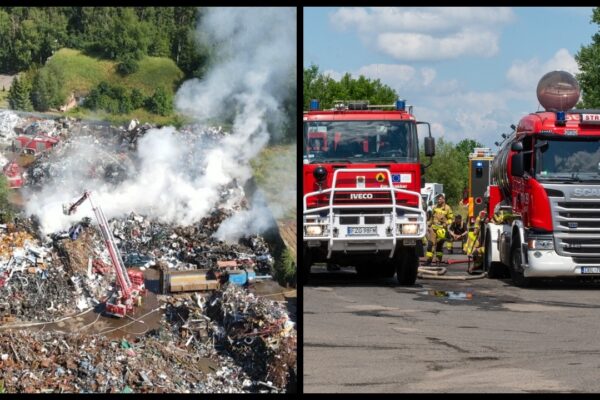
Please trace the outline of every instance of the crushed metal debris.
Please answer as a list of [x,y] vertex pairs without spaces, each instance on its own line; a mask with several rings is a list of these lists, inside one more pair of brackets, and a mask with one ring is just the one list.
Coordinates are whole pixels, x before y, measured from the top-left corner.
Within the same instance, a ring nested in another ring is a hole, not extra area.
[[[97,318],[86,326],[102,321],[102,305],[115,287],[115,271],[99,226],[88,218],[81,219],[66,230],[44,235],[36,217],[21,212],[13,223],[0,225],[0,390],[11,393],[82,392],[176,392],[181,393],[296,392],[296,328],[285,307],[278,303],[250,293],[246,287],[221,281],[220,288],[209,293],[147,294],[158,299],[161,316],[133,339],[118,338],[120,327],[87,333],[80,330],[63,332],[56,322],[75,317],[91,310]],[[250,270],[263,277],[271,276],[274,263],[268,243],[259,235],[249,234],[233,244],[217,240],[214,235],[221,223],[235,212],[248,207],[243,189],[235,181],[221,188],[219,204],[203,219],[187,226],[165,223],[134,212],[107,222],[126,267],[144,272],[149,284],[160,270],[185,271],[197,270],[218,271]],[[22,165],[23,190],[35,192],[64,176],[72,169],[87,170],[90,178],[117,185],[127,179],[135,168],[136,159],[132,156],[138,141],[153,126],[133,121],[126,128],[69,119],[45,120],[33,117],[22,118],[6,111],[0,113],[0,142],[6,149],[20,151],[14,139],[20,135],[58,137],[58,144],[35,154],[28,165]],[[96,164],[76,163],[70,155],[83,143],[102,143],[104,149],[113,148]],[[191,147],[198,135],[213,146],[229,133],[220,128],[192,126],[180,129]],[[16,158],[5,151],[8,163]],[[127,317],[142,324],[136,317]]]

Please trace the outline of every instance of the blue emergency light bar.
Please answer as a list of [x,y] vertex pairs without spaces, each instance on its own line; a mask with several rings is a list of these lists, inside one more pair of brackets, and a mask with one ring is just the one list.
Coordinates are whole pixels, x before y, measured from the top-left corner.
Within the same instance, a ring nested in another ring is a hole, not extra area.
[[319,101],[315,99],[314,99],[310,101],[310,105],[309,107],[311,111],[314,111],[319,110]]
[[566,113],[563,111],[560,111],[556,112],[556,123],[559,125],[564,125],[566,122]]
[[406,102],[407,101],[398,99],[396,102],[396,110],[399,110],[404,111],[405,109]]

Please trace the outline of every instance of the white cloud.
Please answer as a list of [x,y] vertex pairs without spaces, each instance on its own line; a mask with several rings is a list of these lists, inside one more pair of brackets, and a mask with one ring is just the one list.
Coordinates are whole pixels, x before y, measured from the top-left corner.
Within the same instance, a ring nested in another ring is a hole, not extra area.
[[339,81],[342,77],[345,74],[340,72],[332,70],[326,70],[322,73],[326,76],[328,76],[337,81]]
[[330,15],[330,21],[334,28],[344,31],[356,30],[363,42],[399,60],[437,60],[450,59],[466,55],[489,57],[498,53],[498,31],[504,25],[514,20],[514,13],[510,8],[474,7],[463,8],[455,7],[424,8],[418,7],[383,7],[381,8],[341,8]]
[[421,69],[421,74],[423,81],[424,86],[429,86],[430,83],[435,79],[436,75],[436,69],[426,67]]
[[377,47],[383,52],[399,60],[412,60],[416,61],[453,59],[466,55],[473,55],[487,57],[495,55],[498,51],[498,34],[487,31],[479,31],[471,29],[463,29],[457,33],[439,38],[429,35],[418,33],[383,33],[377,36]]
[[541,62],[538,58],[534,58],[527,60],[517,60],[513,62],[506,75],[508,82],[516,88],[530,92],[534,89],[542,76],[547,73],[554,70],[563,70],[574,74],[579,73],[579,68],[574,58],[567,49],[561,48],[550,59],[545,62]]
[[514,20],[514,13],[510,8],[502,7],[388,7],[354,8],[342,7],[330,15],[330,21],[335,28],[342,30],[354,28],[361,32],[440,32],[457,29],[467,26],[492,26],[505,24]]

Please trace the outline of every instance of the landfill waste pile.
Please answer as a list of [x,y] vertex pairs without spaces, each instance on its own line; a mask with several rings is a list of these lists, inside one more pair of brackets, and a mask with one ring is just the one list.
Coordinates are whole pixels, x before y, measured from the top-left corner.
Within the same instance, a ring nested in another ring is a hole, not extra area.
[[[295,352],[288,347],[296,344],[295,331],[276,303],[260,302],[248,295],[243,288],[230,286],[217,294],[205,305],[198,295],[185,299],[169,299],[161,325],[132,341],[124,339],[112,339],[103,335],[58,332],[0,331],[0,392],[16,393],[109,392],[126,392],[231,393],[284,392],[291,376],[295,381]],[[210,318],[201,311],[205,306],[227,309],[224,320]],[[236,361],[238,357],[252,358],[262,367],[255,369]],[[242,344],[234,344],[235,354],[231,355],[218,349],[229,341],[236,343],[241,340]],[[273,361],[273,367],[265,366],[269,361]]]
[[211,330],[219,343],[242,365],[251,378],[263,381],[267,380],[279,388],[285,387],[289,381],[290,377],[295,377],[296,353],[297,338],[295,334],[294,325],[285,309],[280,305],[241,290],[230,284],[225,290],[213,293],[205,306],[207,316],[212,319]]
[[[49,233],[43,230],[37,215],[28,215],[22,210],[12,224],[0,225],[0,392],[199,392],[295,392],[297,338],[294,324],[281,304],[253,295],[244,288],[229,284],[211,294],[196,295],[158,296],[164,315],[144,332],[129,340],[104,335],[108,330],[63,332],[48,324],[75,318],[105,302],[116,285],[116,277],[107,246],[96,220],[84,216],[66,229]],[[219,241],[214,235],[224,221],[248,205],[243,188],[235,180],[219,187],[219,199],[205,217],[187,225],[162,221],[134,211],[108,219],[108,227],[127,268],[183,271],[197,269],[250,268],[263,275],[271,274],[274,263],[268,243],[259,234],[248,234],[234,243]],[[136,154],[137,141],[154,126],[133,121],[125,127],[88,123],[72,119],[46,120],[31,117],[21,118],[10,112],[0,112],[0,143],[8,148],[15,135],[47,135],[61,138],[57,146],[38,154],[26,168],[23,194],[40,193],[51,184],[59,187],[73,173],[85,172],[85,181],[116,187],[136,175],[139,164]],[[179,135],[188,148],[205,152],[229,134],[220,127],[189,126],[180,129]],[[183,164],[192,165],[199,152],[183,154]],[[79,155],[91,150],[97,155],[92,163]],[[201,165],[191,173],[205,174]]]

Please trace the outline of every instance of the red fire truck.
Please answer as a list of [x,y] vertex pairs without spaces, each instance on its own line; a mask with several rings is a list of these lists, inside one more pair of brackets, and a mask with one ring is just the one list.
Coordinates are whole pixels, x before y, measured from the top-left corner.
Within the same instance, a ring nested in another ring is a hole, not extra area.
[[393,106],[375,106],[363,101],[336,102],[332,110],[320,110],[318,101],[313,100],[309,111],[304,113],[303,155],[303,278],[307,279],[313,263],[321,262],[354,267],[360,275],[390,277],[396,273],[400,285],[413,285],[416,279],[419,257],[424,254],[422,239],[426,232],[426,217],[420,193],[422,175],[426,166],[420,164],[417,126],[422,123],[427,129],[428,136],[424,138],[425,155],[431,159],[436,149],[429,123],[416,121],[410,106],[407,112],[405,100],[398,100]]
[[579,99],[579,85],[573,76],[563,71],[553,71],[543,76],[537,87],[538,100],[545,110],[524,116],[512,134],[506,139],[492,163],[492,182],[489,188],[488,213],[492,218],[485,226],[485,250],[484,265],[489,277],[496,277],[507,267],[514,283],[519,286],[529,286],[535,278],[556,277],[600,277],[600,110],[571,109]]
[[472,153],[468,156],[469,164],[469,176],[467,196],[462,202],[468,206],[468,220],[471,225],[481,211],[486,209],[484,201],[486,191],[490,183],[491,171],[490,166],[494,156],[490,148],[474,148]]

